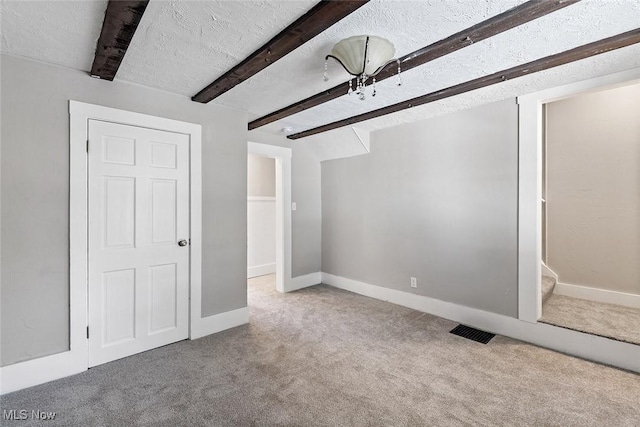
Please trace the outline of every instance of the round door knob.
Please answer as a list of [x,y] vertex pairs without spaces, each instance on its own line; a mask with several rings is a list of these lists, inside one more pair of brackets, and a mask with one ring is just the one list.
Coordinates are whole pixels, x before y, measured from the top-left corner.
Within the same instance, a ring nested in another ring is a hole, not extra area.
[[188,243],[187,240],[183,239],[178,242],[178,245],[182,247],[187,246]]

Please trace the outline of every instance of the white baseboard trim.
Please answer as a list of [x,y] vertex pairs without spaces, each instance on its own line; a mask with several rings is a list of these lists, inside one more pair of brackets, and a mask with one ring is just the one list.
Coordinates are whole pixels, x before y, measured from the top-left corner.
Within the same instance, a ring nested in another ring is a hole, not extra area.
[[[325,273],[317,272],[291,279],[290,291],[323,283],[373,298],[379,299],[492,332],[572,355],[640,373],[640,346],[583,333],[541,323],[530,323],[509,317],[414,294],[373,285]],[[0,367],[0,394],[8,393],[83,372],[87,369],[87,360],[79,360],[80,353],[66,352]],[[249,309],[246,307],[203,318],[197,325],[193,325],[191,339],[198,338],[248,323],[249,319]]]
[[542,273],[543,275],[553,277],[556,281],[557,283],[558,279],[558,275],[552,270],[543,262],[541,263],[542,269]]
[[247,278],[251,278],[275,273],[276,271],[276,265],[275,261],[272,263],[265,264],[249,267],[247,269]]
[[245,324],[249,323],[249,310],[247,306],[239,309],[234,310],[214,315],[202,318],[200,320],[197,324],[192,326],[190,338],[195,339],[199,338]]
[[289,292],[308,287],[316,285],[322,283],[322,272],[315,272],[301,276],[293,277],[288,284],[285,284],[285,292]]
[[78,356],[69,351],[64,352],[6,366],[0,368],[0,394],[5,394],[76,374],[83,372],[87,370],[87,360],[78,360]]
[[541,323],[532,323],[505,316],[402,291],[381,287],[322,272],[322,283],[380,300],[386,301],[484,330],[509,337],[568,354],[640,373],[640,346]]
[[600,289],[583,286],[564,283],[557,283],[553,293],[561,295],[588,300],[592,301],[619,305],[627,307],[640,309],[640,295],[626,293]]

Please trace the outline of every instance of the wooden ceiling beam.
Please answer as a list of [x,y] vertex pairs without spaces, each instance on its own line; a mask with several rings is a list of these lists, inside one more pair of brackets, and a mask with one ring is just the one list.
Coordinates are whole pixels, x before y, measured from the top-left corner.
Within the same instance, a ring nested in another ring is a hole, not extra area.
[[640,27],[639,28],[553,55],[507,69],[418,97],[389,106],[341,120],[288,136],[289,139],[298,139],[383,116],[471,91],[552,68],[635,44],[640,43]]
[[321,1],[305,14],[282,31],[272,39],[230,70],[203,89],[199,93],[192,97],[193,101],[207,103],[241,83],[288,54],[368,2],[370,0],[332,0],[330,1]]
[[[580,0],[531,0],[432,44],[410,53],[400,58],[401,68],[405,71],[424,64],[468,46],[551,13],[578,2]],[[341,84],[283,108],[250,122],[248,128],[251,130],[319,105],[347,94],[349,83],[345,82]],[[376,76],[376,80],[379,82],[396,74],[397,64],[392,62]]]
[[149,0],[127,1],[129,0],[110,0],[108,3],[100,36],[97,43],[95,55],[90,74],[91,76],[111,81],[114,79],[117,72],[148,4]]

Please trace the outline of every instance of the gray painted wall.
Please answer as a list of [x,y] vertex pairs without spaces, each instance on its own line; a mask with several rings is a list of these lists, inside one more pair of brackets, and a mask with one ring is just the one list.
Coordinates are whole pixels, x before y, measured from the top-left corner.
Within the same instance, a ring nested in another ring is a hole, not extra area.
[[0,298],[1,318],[1,365],[6,365],[67,350],[69,345],[69,274],[68,269],[69,197],[69,127],[68,104],[69,99],[202,124],[203,206],[203,276],[202,313],[207,316],[246,306],[246,260],[247,118],[244,113],[216,106],[195,103],[184,97],[135,85],[92,79],[85,73],[2,55],[1,66],[1,151],[1,250],[2,254]]
[[587,94],[547,104],[547,263],[559,276],[559,282],[640,295],[640,83],[629,86]]
[[249,154],[248,157],[248,185],[247,196],[270,197],[275,197],[276,193],[275,188],[275,159]]
[[[376,285],[409,292],[509,316],[517,317],[517,106],[514,99],[372,133],[371,154],[350,158],[322,162],[322,271]],[[412,289],[409,282],[412,276],[418,278],[418,289]]]
[[269,134],[254,130],[249,133],[248,140],[254,142],[292,148],[292,201],[297,202],[297,210],[292,213],[292,273],[293,277],[321,271],[321,240],[322,236],[321,227],[321,168],[320,163],[310,145],[311,141],[299,141],[293,142],[285,137]]

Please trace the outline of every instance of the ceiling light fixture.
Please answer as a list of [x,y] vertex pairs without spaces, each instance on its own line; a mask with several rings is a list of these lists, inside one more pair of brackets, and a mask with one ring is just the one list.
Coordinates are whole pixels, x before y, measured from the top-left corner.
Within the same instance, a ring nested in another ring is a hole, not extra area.
[[[361,101],[366,98],[365,89],[368,79],[372,77],[372,97],[376,96],[376,81],[375,76],[390,63],[397,62],[397,85],[401,87],[402,83],[400,75],[400,60],[394,59],[395,49],[391,42],[381,37],[366,35],[360,35],[347,38],[335,44],[330,54],[325,57],[325,67],[323,79],[325,82],[329,80],[328,75],[328,59],[333,58],[350,74],[356,78],[349,81],[349,85],[348,96],[355,92]],[[355,79],[355,90],[353,83]]]

